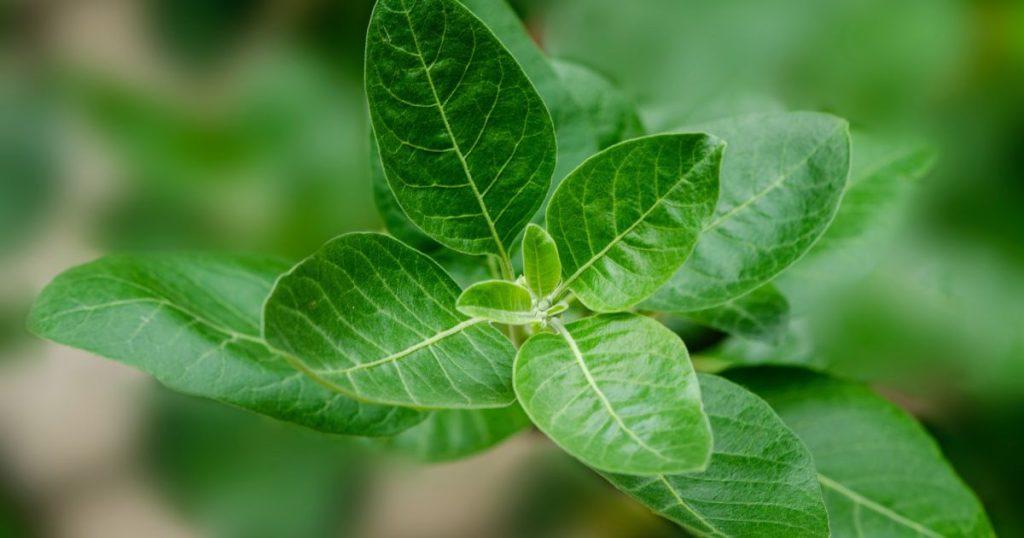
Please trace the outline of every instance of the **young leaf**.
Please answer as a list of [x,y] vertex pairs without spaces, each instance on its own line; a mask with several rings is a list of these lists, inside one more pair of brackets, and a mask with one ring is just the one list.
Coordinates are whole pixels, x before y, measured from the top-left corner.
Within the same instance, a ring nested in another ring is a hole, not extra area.
[[509,378],[515,351],[510,342],[481,318],[465,318],[454,309],[460,289],[435,261],[388,236],[372,233],[352,233],[334,239],[279,279],[264,307],[264,335],[271,344],[293,355],[305,372],[338,391],[365,401],[426,408],[475,408],[508,406],[514,399]]
[[756,340],[776,341],[781,337],[789,319],[789,304],[785,296],[773,285],[768,283],[747,294],[729,301],[719,306],[703,310],[682,313],[678,314],[696,322],[725,332]]
[[556,325],[559,334],[537,333],[520,348],[514,368],[515,389],[521,404],[534,423],[562,448],[586,464],[602,471],[642,475],[685,472],[704,469],[712,447],[710,427],[701,404],[700,390],[685,347],[677,335],[650,318],[627,314],[612,314],[583,319],[564,327]]
[[720,377],[706,374],[698,374],[705,409],[710,419],[715,446],[709,464],[705,472],[662,475],[651,477],[610,474],[603,475],[617,487],[661,515],[677,523],[696,535],[714,537],[732,536],[829,537],[829,523],[811,454],[799,439],[772,410],[766,402],[739,386]]
[[240,406],[263,414],[331,433],[385,436],[400,432],[425,418],[413,410],[358,403],[330,391],[294,369],[282,353],[270,348],[259,335],[260,308],[275,279],[287,266],[268,258],[203,255],[147,255],[143,256],[111,256],[65,271],[43,290],[30,315],[29,327],[37,335],[122,362],[147,372],[171,389]]
[[531,223],[527,227],[524,235],[522,248],[525,280],[530,289],[538,298],[546,297],[555,290],[561,279],[562,266],[558,256],[557,246],[549,234],[541,227]]
[[478,318],[482,318],[500,323],[514,325],[522,325],[537,321],[537,317],[532,313],[532,300],[529,290],[515,283],[501,280],[489,280],[474,284],[462,292],[457,301],[456,306],[459,311],[468,316]]
[[829,515],[832,532],[836,536],[995,536],[983,508],[945,460],[935,443],[911,417],[861,384],[839,380],[802,370],[782,368],[759,368],[734,371],[729,375],[765,399],[805,443],[813,455]]
[[367,35],[365,82],[371,117],[383,167],[396,198],[411,220],[426,233],[449,248],[472,254],[495,254],[505,259],[511,242],[541,204],[547,192],[555,162],[555,142],[553,126],[545,105],[514,58],[480,20],[455,0],[379,0],[374,10]]
[[693,254],[669,282],[644,304],[647,309],[676,312],[698,310],[717,306],[751,291],[769,281],[801,257],[827,228],[837,209],[846,181],[850,157],[848,127],[844,120],[824,114],[797,112],[754,115],[718,121],[693,128],[722,137],[729,145],[729,154],[722,168],[721,181],[721,199],[714,219],[706,225]]
[[586,111],[593,129],[597,136],[599,149],[604,149],[621,141],[643,135],[645,131],[634,104],[616,87],[601,75],[584,66],[563,60],[553,60],[553,64],[559,76],[577,103]]
[[381,441],[385,445],[423,462],[440,462],[460,459],[478,453],[494,446],[529,426],[531,422],[517,403],[504,408],[472,410],[443,410],[431,412],[426,420],[414,427],[392,438]]
[[716,138],[701,134],[671,134],[634,139],[614,146],[589,159],[567,177],[553,195],[547,211],[548,228],[557,245],[565,277],[560,289],[570,288],[590,310],[605,312],[623,310],[646,298],[668,280],[690,254],[700,232],[712,214],[717,197],[719,172],[724,144]]
[[518,16],[505,0],[460,0],[464,5],[483,21],[498,37],[517,60],[545,102],[552,117],[556,135],[557,157],[553,178],[555,187],[573,169],[599,149],[588,114],[575,100],[555,70],[550,60],[538,47]]

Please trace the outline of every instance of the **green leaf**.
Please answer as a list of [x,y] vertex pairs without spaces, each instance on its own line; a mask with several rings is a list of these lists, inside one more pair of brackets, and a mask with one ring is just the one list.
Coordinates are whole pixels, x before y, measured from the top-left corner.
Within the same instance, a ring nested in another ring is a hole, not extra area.
[[828,519],[811,454],[799,439],[763,400],[739,386],[720,377],[700,373],[699,380],[705,409],[710,419],[714,440],[714,447],[709,465],[704,472],[663,475],[649,477],[609,474],[603,475],[617,487],[653,510],[699,536],[738,536],[829,537]]
[[527,227],[524,235],[522,248],[525,280],[530,289],[539,298],[546,297],[555,290],[561,279],[562,266],[558,256],[557,246],[549,234],[541,227],[531,223]]
[[498,37],[520,64],[545,102],[553,120],[557,144],[557,160],[553,177],[555,187],[570,171],[599,150],[590,119],[585,110],[576,101],[555,70],[549,58],[539,48],[515,12],[505,0],[460,0],[463,4],[482,20]]
[[381,163],[376,140],[371,134],[370,149],[370,172],[375,205],[387,231],[394,237],[423,252],[429,252],[438,249],[440,245],[412,223],[402,209],[389,185]]
[[692,255],[666,286],[659,290],[644,306],[653,310],[680,312],[711,308],[752,291],[772,279],[802,256],[828,227],[836,211],[844,188],[849,167],[849,139],[847,123],[842,119],[819,113],[796,112],[752,115],[713,122],[692,129],[714,134],[730,144],[721,175],[721,197],[714,219],[707,224]]
[[510,342],[481,318],[465,318],[454,309],[460,289],[435,261],[388,236],[372,233],[352,233],[334,239],[279,279],[264,307],[264,335],[271,344],[293,355],[305,372],[338,391],[365,401],[426,408],[476,408],[508,406],[514,399],[511,384],[511,368],[515,352]]
[[760,368],[735,371],[729,375],[765,399],[805,443],[814,456],[834,536],[995,536],[983,508],[945,460],[936,444],[912,417],[859,383],[843,381],[802,370],[782,368]]
[[271,349],[260,337],[260,309],[275,279],[287,266],[275,260],[255,256],[183,255],[110,256],[66,271],[43,290],[30,313],[29,328],[37,335],[122,362],[150,374],[171,389],[232,404],[267,415],[331,433],[384,436],[396,434],[425,418],[412,410],[358,403],[332,392],[295,370],[281,352]]
[[392,438],[382,441],[386,445],[417,460],[425,462],[438,462],[456,460],[478,453],[494,446],[529,426],[531,422],[517,403],[504,408],[475,410],[444,410],[432,412],[424,422]]
[[380,0],[373,11],[367,36],[365,82],[371,117],[383,167],[396,198],[411,220],[428,235],[450,248],[472,254],[494,254],[506,259],[510,244],[541,204],[547,192],[555,162],[555,139],[551,119],[541,98],[517,62],[492,33],[480,20],[455,0]]
[[706,326],[755,340],[777,341],[781,336],[789,321],[789,304],[784,295],[772,284],[766,284],[745,295],[733,299],[719,306],[680,314],[684,317]]
[[618,144],[590,158],[565,179],[554,194],[547,210],[548,229],[557,244],[565,278],[559,289],[570,288],[585,306],[596,311],[618,311],[629,307],[646,298],[668,280],[690,254],[699,234],[712,215],[718,192],[718,178],[724,144],[716,138],[700,134],[673,134],[640,138]]
[[850,176],[842,202],[834,220],[825,233],[801,261],[783,276],[792,290],[801,291],[801,285],[811,282],[828,284],[858,276],[868,271],[878,262],[887,238],[898,226],[898,217],[914,188],[915,182],[929,171],[935,161],[935,151],[928,145],[917,141],[869,134],[855,131],[852,135],[853,153]]
[[541,333],[534,335],[522,346],[516,359],[514,375],[515,389],[521,404],[534,423],[556,443],[584,463],[601,471],[644,475],[702,470],[707,463],[711,448],[711,430],[701,404],[699,386],[685,347],[677,335],[650,318],[627,314],[611,314],[582,319],[562,328],[557,320],[552,321],[560,334]]
[[482,318],[504,324],[519,325],[528,324],[537,321],[537,316],[533,313],[532,300],[529,290],[515,283],[501,280],[489,280],[474,284],[465,290],[459,297],[456,304],[457,309],[464,314],[471,317]]
[[591,126],[597,137],[599,149],[604,149],[621,141],[643,135],[645,131],[634,104],[622,92],[603,76],[584,66],[571,62],[557,59],[552,62],[559,76],[575,100],[583,109],[590,120]]

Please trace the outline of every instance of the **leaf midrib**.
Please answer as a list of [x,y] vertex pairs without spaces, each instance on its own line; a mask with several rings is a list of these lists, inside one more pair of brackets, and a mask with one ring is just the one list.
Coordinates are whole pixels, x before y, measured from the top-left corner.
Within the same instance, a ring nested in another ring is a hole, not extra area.
[[713,536],[727,537],[728,535],[724,533],[704,518],[687,503],[682,498],[667,479],[665,475],[659,475],[658,478],[670,492],[677,502],[679,506],[683,508],[696,518],[698,522],[704,525]]
[[603,248],[578,268],[569,278],[565,279],[550,296],[557,297],[570,287],[573,282],[600,259],[607,255],[610,250],[618,244],[638,226],[672,194],[680,186],[690,183],[689,179],[696,169],[704,164],[714,155],[714,151],[707,153],[701,160],[694,164],[687,173],[682,175],[673,187],[668,190],[664,195],[660,196],[632,223],[622,232],[618,234]]
[[817,476],[820,483],[824,486],[831,489],[848,498],[856,505],[865,507],[876,512],[925,536],[936,538],[942,538],[942,535],[921,524],[914,521],[852,490],[823,474],[819,473]]
[[[417,56],[423,69],[436,106],[439,112],[446,131],[453,144],[454,151],[468,179],[469,185],[477,201],[497,248],[504,267],[509,259],[507,252],[497,231],[493,220],[479,190],[448,120],[446,112],[437,92],[433,78],[427,65],[409,14],[409,10],[404,0],[400,0],[405,18],[416,50]],[[507,275],[510,279],[513,275]],[[447,27],[447,20],[444,25]]]

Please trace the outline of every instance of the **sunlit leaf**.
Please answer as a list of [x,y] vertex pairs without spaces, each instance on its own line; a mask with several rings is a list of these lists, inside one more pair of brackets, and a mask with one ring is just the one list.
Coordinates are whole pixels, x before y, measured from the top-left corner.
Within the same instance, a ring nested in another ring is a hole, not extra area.
[[616,311],[629,307],[646,298],[668,280],[690,254],[700,232],[706,225],[713,211],[718,192],[718,178],[724,144],[719,139],[699,134],[676,134],[639,138],[616,145],[590,158],[564,180],[552,198],[547,211],[548,228],[557,245],[565,277],[562,287],[571,289],[585,306],[596,311]]
[[293,355],[305,372],[338,391],[366,401],[427,408],[472,408],[508,406],[512,401],[511,368],[515,351],[510,342],[482,318],[466,318],[454,308],[460,289],[435,261],[390,237],[371,233],[351,233],[334,239],[279,279],[264,308],[264,333],[270,344]]
[[110,256],[69,270],[57,277],[41,294],[33,308],[29,322],[30,330],[43,337],[122,362],[151,374],[167,387],[189,394],[207,397],[324,431],[360,435],[392,435],[422,420],[423,416],[412,410],[359,403],[330,391],[293,368],[284,354],[269,347],[260,336],[260,309],[276,277],[288,267],[279,261],[252,256],[183,255]]
[[619,488],[659,514],[677,523],[696,535],[718,537],[727,536],[828,537],[829,533],[828,519],[811,454],[799,439],[763,400],[739,386],[720,377],[701,373],[699,379],[705,409],[710,419],[714,440],[714,447],[709,465],[704,472],[662,475],[651,477],[610,474],[603,475]]
[[534,335],[520,349],[515,366],[515,388],[521,404],[536,425],[562,448],[588,465],[603,471],[643,475],[701,470],[707,463],[711,448],[711,430],[701,404],[700,389],[685,347],[679,337],[651,318],[625,314],[589,317],[572,323],[553,334],[545,332]]
[[487,280],[473,285],[466,289],[459,297],[456,304],[456,308],[465,315],[476,318],[482,318],[500,323],[516,325],[527,324],[538,320],[532,309],[532,299],[529,290],[515,283],[501,280]]
[[411,220],[427,234],[448,247],[471,254],[495,254],[504,258],[518,233],[543,202],[555,163],[555,140],[552,122],[544,103],[517,62],[496,37],[479,19],[455,0],[380,0],[374,9],[367,36],[365,78],[371,118],[383,167],[396,198]]
[[761,368],[736,371],[730,376],[765,399],[805,443],[814,457],[834,536],[923,536],[930,537],[995,536],[986,515],[978,501],[949,465],[932,439],[909,415],[861,384],[839,380],[802,370]]
[[561,280],[561,274],[562,268],[556,244],[549,234],[541,227],[531,223],[527,227],[523,240],[522,250],[523,254],[524,276],[527,284],[534,294],[541,299],[554,291]]
[[846,183],[850,156],[848,128],[845,121],[825,114],[795,112],[753,115],[718,121],[686,129],[712,133],[729,144],[720,179],[721,197],[713,219],[704,228],[693,254],[665,287],[644,304],[651,309],[677,312],[710,308],[745,294],[768,282],[802,256],[824,232],[833,219]]

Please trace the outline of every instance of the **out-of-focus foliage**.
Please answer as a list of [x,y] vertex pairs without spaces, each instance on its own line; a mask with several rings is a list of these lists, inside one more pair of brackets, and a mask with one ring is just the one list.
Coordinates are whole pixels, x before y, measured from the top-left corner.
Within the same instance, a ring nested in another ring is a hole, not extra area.
[[355,446],[343,438],[319,435],[213,402],[179,395],[161,389],[154,391],[151,403],[154,416],[148,427],[147,441],[153,469],[171,500],[189,519],[212,536],[227,538],[316,537],[349,534],[358,522],[368,469]]

